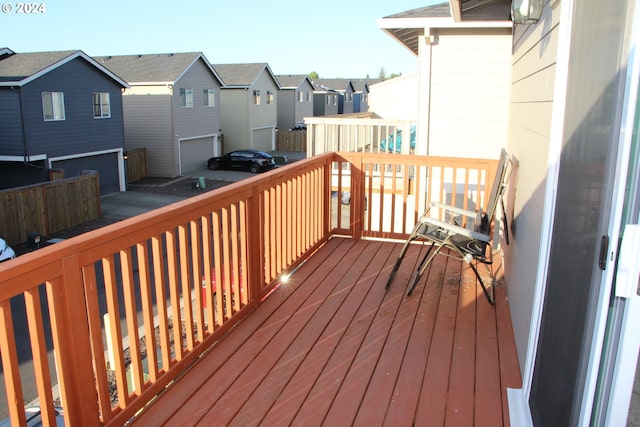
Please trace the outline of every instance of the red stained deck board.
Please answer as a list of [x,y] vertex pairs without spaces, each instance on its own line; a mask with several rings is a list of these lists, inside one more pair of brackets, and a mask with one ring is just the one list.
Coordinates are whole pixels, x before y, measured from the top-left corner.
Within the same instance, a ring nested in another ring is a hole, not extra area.
[[[350,263],[346,258],[347,270],[332,293],[326,298],[321,303],[313,316],[291,343],[283,354],[262,380],[260,384],[242,406],[233,419],[232,425],[244,426],[257,425],[274,402],[288,381],[307,356],[312,358],[317,354],[312,352],[317,345],[318,353],[330,345],[335,347],[335,342],[331,342],[331,338],[344,329],[345,322],[340,320],[341,316],[347,315],[351,317],[353,313],[352,305],[362,302],[364,295],[357,286],[361,275],[367,269],[380,246],[380,242],[371,242],[361,241],[356,244],[366,246],[356,260]],[[226,423],[226,418],[221,416],[215,409],[219,406],[226,409],[232,407],[232,402],[222,400],[201,421],[206,424],[216,422]],[[324,286],[331,283],[332,279],[329,275]]]
[[440,255],[422,278],[412,296],[406,297],[407,283],[423,247],[411,246],[390,290],[384,291],[384,285],[400,248],[398,243],[332,239],[298,270],[294,287],[281,287],[225,336],[134,421],[133,425],[265,425],[460,425],[508,425],[505,387],[521,387],[519,368],[504,285],[496,287],[496,306],[489,305],[466,265]]
[[425,362],[429,356],[438,307],[442,290],[442,286],[446,263],[435,262],[431,264],[414,291],[413,296],[420,298],[420,306],[412,329],[411,335],[394,390],[385,418],[385,425],[413,425],[418,403],[419,393],[424,377],[426,366]]
[[[351,349],[359,347],[380,303],[385,294],[381,280],[385,280],[389,269],[380,269],[379,265],[385,265],[391,253],[392,245],[382,245],[377,251],[371,262],[359,280],[357,292],[353,292],[343,306],[344,310],[336,316],[315,345],[310,354],[295,373],[263,419],[261,425],[269,426],[276,425],[288,425],[294,418],[311,389],[324,370],[332,371],[335,362],[344,363],[350,355],[356,353]],[[357,311],[353,314],[352,304],[357,307]],[[377,276],[375,282],[370,279]],[[363,298],[359,302],[356,298]]]
[[[459,278],[461,267],[459,262],[446,258],[447,262],[441,298],[433,334],[431,351],[426,362],[427,366],[419,399],[418,409],[416,415],[416,425],[444,425],[450,375],[452,351],[459,292]],[[438,260],[442,261],[443,257]]]
[[[323,300],[328,297],[333,288],[339,285],[351,262],[357,258],[358,252],[350,250],[354,243],[346,240],[335,251],[341,252],[345,262],[337,267],[328,259],[319,266],[314,275],[299,286],[312,288],[312,292],[301,292],[298,288],[287,301],[294,299],[303,299],[302,303],[292,314],[289,310],[276,312],[275,314],[283,313],[272,321],[268,321],[249,339],[253,346],[244,346],[225,361],[225,368],[218,371],[207,383],[203,390],[208,396],[208,405],[203,406],[195,398],[183,405],[170,422],[183,422],[194,425],[201,421],[206,423],[206,417],[216,414],[223,426],[225,419],[231,419],[238,408],[260,382],[260,378],[268,372],[278,358],[313,315]],[[329,282],[330,286],[319,286],[323,283]]]

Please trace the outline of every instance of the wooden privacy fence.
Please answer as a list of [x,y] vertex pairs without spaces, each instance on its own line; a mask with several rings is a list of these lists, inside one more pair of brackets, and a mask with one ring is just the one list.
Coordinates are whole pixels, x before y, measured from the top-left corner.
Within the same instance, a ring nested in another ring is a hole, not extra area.
[[[485,206],[487,184],[495,173],[496,161],[353,153],[325,153],[111,225],[0,264],[0,350],[7,393],[6,403],[13,425],[26,425],[23,407],[24,397],[21,349],[30,347],[36,386],[45,424],[54,418],[51,377],[58,380],[66,425],[123,425],[194,362],[206,351],[217,351],[211,345],[241,319],[252,314],[285,274],[293,271],[336,233],[355,237],[407,237],[401,230],[406,229],[429,200],[461,200],[464,207],[472,202]],[[350,191],[351,203],[342,207],[335,195]],[[112,401],[109,377],[115,377],[117,402]],[[47,355],[47,342],[52,342],[55,364]],[[113,360],[107,361],[107,342],[113,349]],[[378,198],[385,195],[396,195],[395,201]],[[335,223],[344,214],[348,221]],[[389,225],[401,222],[400,228]]]
[[143,148],[139,149],[129,150],[125,152],[125,159],[127,175],[127,183],[132,183],[146,177],[147,175],[146,150]]
[[306,130],[301,130],[285,131],[279,130],[277,133],[277,142],[276,146],[278,151],[301,152],[307,152],[307,134]]
[[14,245],[26,242],[29,234],[35,232],[45,236],[56,232],[101,217],[98,172],[92,172],[85,175],[0,191],[0,237],[4,238],[10,245]]

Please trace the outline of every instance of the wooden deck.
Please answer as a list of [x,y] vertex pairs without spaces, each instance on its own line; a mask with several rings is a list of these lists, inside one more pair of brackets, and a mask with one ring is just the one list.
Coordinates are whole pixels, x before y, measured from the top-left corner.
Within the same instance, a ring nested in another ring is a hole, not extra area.
[[410,298],[405,295],[408,278],[423,246],[411,247],[392,287],[386,292],[383,286],[400,247],[398,243],[334,238],[303,264],[288,285],[281,285],[245,320],[235,327],[133,421],[133,425],[225,425],[248,426],[314,425],[465,426],[509,426],[505,387],[520,387],[520,377],[510,317],[503,283],[496,287],[496,306],[491,306],[481,292],[470,269],[460,262],[444,256],[438,256]]

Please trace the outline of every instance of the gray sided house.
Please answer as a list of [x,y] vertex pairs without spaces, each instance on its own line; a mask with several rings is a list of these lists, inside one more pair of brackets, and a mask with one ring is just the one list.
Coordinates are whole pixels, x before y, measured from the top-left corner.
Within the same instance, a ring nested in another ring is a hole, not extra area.
[[224,83],[221,96],[224,107],[221,113],[222,128],[225,135],[224,151],[228,152],[239,149],[251,148],[266,151],[275,150],[275,131],[277,126],[278,108],[277,104],[280,85],[267,63],[246,63],[244,64],[218,64],[212,65]]
[[193,174],[205,168],[207,158],[220,154],[221,149],[220,92],[222,81],[202,53],[198,52],[181,53],[133,55],[95,57],[97,61],[127,81],[130,86],[123,94],[125,133],[125,146],[127,150],[145,148],[147,157],[147,172],[149,176],[170,177]]
[[313,97],[313,116],[329,116],[338,114],[338,103],[340,95],[338,92],[330,88],[321,86],[313,81],[314,90]]
[[278,94],[278,130],[287,130],[299,125],[304,125],[304,118],[313,116],[313,86],[310,79],[305,75],[278,75],[277,77],[281,88]]
[[337,78],[335,79],[315,79],[315,82],[318,86],[331,89],[335,91],[339,94],[338,99],[338,114],[350,114],[354,112],[354,95],[356,91],[351,79],[341,79]]
[[122,90],[128,86],[125,81],[81,51],[38,52],[34,53],[16,53],[4,47],[0,52],[0,147],[0,189],[39,183],[48,181],[53,170],[62,171],[65,177],[77,176],[87,170],[95,170],[99,172],[100,193],[104,195],[125,189],[125,171],[123,158],[124,142],[122,99]]
[[353,112],[356,113],[364,112],[368,112],[369,108],[369,100],[370,86],[381,81],[380,79],[351,79],[355,91],[353,97]]

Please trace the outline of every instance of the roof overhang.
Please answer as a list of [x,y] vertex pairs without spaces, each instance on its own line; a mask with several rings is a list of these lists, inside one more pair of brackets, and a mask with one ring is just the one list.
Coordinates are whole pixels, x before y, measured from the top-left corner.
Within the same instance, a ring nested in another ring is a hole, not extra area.
[[76,51],[71,54],[58,61],[55,62],[33,74],[19,80],[0,82],[0,86],[19,87],[23,86],[57,68],[77,58],[82,58],[109,77],[124,88],[128,88],[129,84],[125,81],[88,55],[81,51]]
[[404,17],[402,13],[393,16],[377,19],[377,26],[416,55],[418,55],[419,38],[430,33],[432,29],[454,28],[458,29],[471,28],[512,28],[512,21],[508,19],[498,19],[509,11],[509,2],[504,0],[449,0],[451,16],[416,16],[409,13]]

